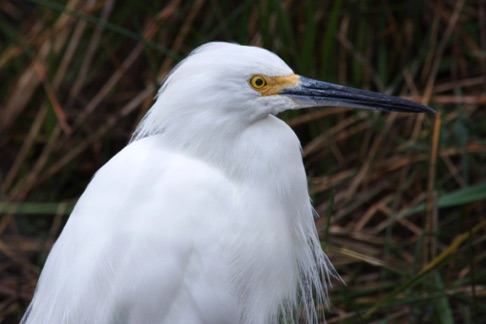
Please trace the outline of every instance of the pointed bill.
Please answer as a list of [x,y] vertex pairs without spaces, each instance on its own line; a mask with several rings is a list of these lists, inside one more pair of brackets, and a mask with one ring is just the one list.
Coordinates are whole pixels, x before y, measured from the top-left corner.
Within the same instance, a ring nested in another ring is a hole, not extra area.
[[279,93],[289,97],[302,108],[326,106],[338,106],[354,108],[360,108],[387,111],[408,112],[436,112],[432,108],[401,98],[382,94],[370,91],[353,88],[315,80],[300,76],[300,82],[298,86],[285,88]]

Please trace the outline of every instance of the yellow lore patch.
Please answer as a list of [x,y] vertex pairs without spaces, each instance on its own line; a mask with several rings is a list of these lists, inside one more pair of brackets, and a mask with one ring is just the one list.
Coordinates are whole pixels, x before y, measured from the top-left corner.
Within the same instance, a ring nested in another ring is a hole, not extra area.
[[252,77],[249,81],[250,86],[254,89],[259,92],[264,96],[276,95],[282,92],[284,89],[297,86],[300,84],[299,76],[294,74],[289,76],[274,76],[256,75]]

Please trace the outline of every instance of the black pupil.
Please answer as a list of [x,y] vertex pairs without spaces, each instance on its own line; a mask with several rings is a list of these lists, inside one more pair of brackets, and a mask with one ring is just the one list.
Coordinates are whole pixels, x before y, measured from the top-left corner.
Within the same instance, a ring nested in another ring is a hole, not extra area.
[[263,80],[259,78],[258,77],[255,81],[255,85],[258,86],[262,86],[263,84]]

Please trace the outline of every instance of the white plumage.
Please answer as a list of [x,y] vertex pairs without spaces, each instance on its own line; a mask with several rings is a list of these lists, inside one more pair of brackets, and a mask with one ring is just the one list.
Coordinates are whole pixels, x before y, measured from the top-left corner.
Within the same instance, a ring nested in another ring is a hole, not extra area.
[[[298,139],[291,129],[274,115],[284,110],[327,104],[370,108],[375,104],[381,110],[426,111],[425,107],[395,97],[391,108],[390,97],[352,89],[322,83],[294,75],[291,69],[277,56],[263,49],[224,43],[210,43],[197,49],[172,72],[165,82],[153,107],[138,128],[131,143],[99,170],[79,200],[62,233],[48,257],[31,304],[22,323],[274,323],[283,318],[316,322],[318,315],[313,301],[325,304],[326,282],[334,271],[321,249],[315,226]],[[357,102],[335,92],[344,91],[360,96]],[[263,88],[255,77],[262,78]]]

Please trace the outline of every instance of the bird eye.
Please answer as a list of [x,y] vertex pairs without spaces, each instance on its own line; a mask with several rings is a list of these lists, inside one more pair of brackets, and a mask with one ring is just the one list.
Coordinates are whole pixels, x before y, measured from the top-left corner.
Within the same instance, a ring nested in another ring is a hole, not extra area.
[[254,76],[250,79],[250,85],[255,89],[260,89],[266,86],[267,85],[267,81],[262,76],[258,75]]

